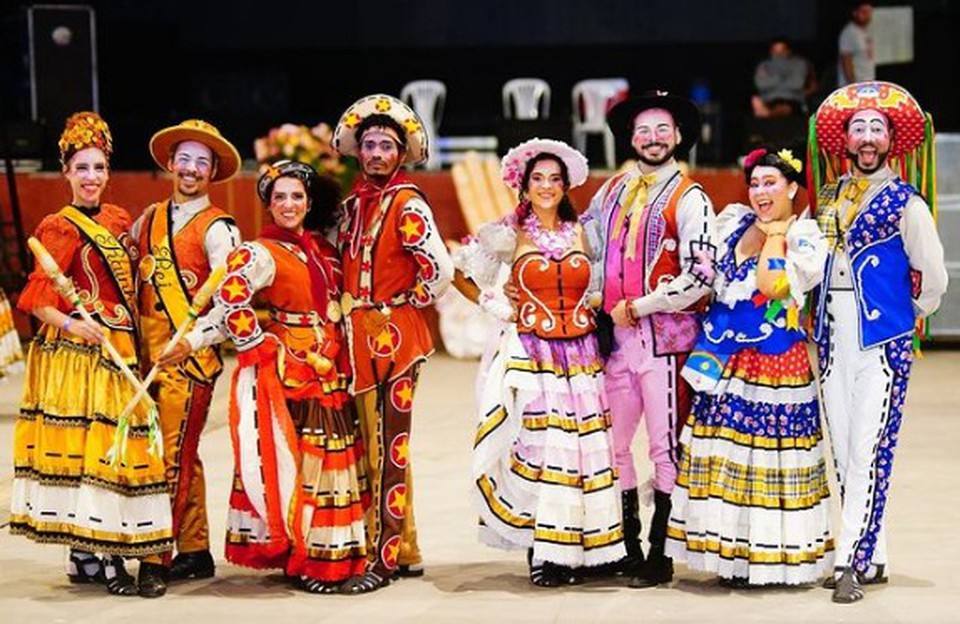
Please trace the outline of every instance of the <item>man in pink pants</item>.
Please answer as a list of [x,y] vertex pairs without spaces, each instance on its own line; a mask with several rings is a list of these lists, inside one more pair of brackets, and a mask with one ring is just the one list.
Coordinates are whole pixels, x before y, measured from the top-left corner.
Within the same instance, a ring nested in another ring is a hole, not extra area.
[[[598,258],[595,273],[602,277],[603,308],[613,319],[613,345],[605,373],[605,386],[612,414],[616,461],[623,493],[623,525],[628,555],[618,571],[632,577],[630,587],[648,587],[672,581],[672,560],[664,556],[667,523],[679,456],[678,434],[690,410],[690,389],[679,373],[699,333],[698,305],[709,290],[710,263],[714,255],[714,213],[712,205],[700,186],[682,174],[674,157],[676,149],[690,149],[700,131],[699,113],[692,102],[660,91],[622,102],[608,113],[608,123],[614,133],[629,131],[638,160],[638,166],[609,179],[594,197],[582,220]],[[649,457],[654,466],[654,511],[649,530],[650,550],[645,561],[641,547],[637,475],[630,446],[642,419],[645,423],[649,442]]]

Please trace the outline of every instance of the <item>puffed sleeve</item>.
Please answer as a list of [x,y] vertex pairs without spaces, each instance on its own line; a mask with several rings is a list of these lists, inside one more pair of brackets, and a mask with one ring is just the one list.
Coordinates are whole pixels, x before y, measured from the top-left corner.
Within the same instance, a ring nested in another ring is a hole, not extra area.
[[[53,214],[44,218],[36,229],[35,236],[49,252],[60,268],[66,274],[80,245],[80,236],[77,228],[65,218],[57,214]],[[38,308],[49,306],[56,308],[65,313],[69,313],[72,309],[71,305],[58,294],[51,280],[37,263],[34,269],[29,276],[27,284],[18,298],[17,308],[28,315]]]
[[259,325],[253,305],[253,297],[256,292],[272,284],[276,273],[276,265],[272,256],[266,248],[255,242],[247,242],[234,249],[227,258],[228,271],[220,287],[214,295],[211,309],[196,321],[195,326],[185,337],[193,351],[231,339],[239,351],[245,351],[258,345],[263,339],[263,331]]
[[823,278],[827,253],[827,243],[816,222],[811,219],[800,219],[791,225],[786,237],[785,270],[791,296],[801,308],[804,304],[806,293],[819,284]]
[[453,253],[454,266],[466,276],[474,281],[482,290],[494,287],[498,281],[501,265],[511,263],[517,244],[517,232],[512,226],[498,222],[493,222],[481,226],[475,236],[471,237]]

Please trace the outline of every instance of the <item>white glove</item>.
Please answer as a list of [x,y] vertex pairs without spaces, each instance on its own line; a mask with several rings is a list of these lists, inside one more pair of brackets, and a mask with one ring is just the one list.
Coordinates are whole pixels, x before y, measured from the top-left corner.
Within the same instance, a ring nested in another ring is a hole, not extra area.
[[511,322],[515,320],[515,311],[513,307],[502,298],[489,291],[482,291],[479,298],[479,304],[480,308],[495,318],[502,321]]

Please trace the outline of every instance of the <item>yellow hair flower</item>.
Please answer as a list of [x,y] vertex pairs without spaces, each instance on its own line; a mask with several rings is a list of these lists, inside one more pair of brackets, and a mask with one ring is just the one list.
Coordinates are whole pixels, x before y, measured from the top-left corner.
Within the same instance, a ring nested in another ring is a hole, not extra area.
[[791,150],[787,149],[782,149],[776,154],[780,159],[786,163],[798,173],[800,173],[802,169],[802,162],[794,156]]

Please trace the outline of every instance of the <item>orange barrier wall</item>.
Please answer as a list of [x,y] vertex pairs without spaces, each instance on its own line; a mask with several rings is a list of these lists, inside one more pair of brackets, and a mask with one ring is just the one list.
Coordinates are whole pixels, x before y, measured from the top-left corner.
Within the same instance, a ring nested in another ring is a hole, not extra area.
[[[17,189],[25,230],[28,234],[33,232],[43,217],[57,210],[70,200],[68,184],[59,173],[16,173]],[[232,180],[212,187],[211,198],[214,203],[234,216],[245,239],[254,238],[268,218],[254,191],[257,175],[251,172],[243,172]],[[166,198],[172,192],[169,176],[159,173],[118,171],[112,173],[103,201],[125,207],[135,218],[150,203]],[[458,240],[468,232],[460,209],[450,172],[414,172],[410,173],[411,179],[425,192],[433,208],[439,229],[445,238]],[[692,175],[702,185],[718,210],[730,202],[746,202],[746,191],[740,169],[698,169]],[[592,175],[586,183],[570,193],[577,209],[585,208],[593,194],[606,179],[606,175]],[[9,218],[10,205],[6,177],[0,174],[0,209],[5,218]],[[22,335],[28,336],[30,332],[27,320],[18,314],[17,323]]]

